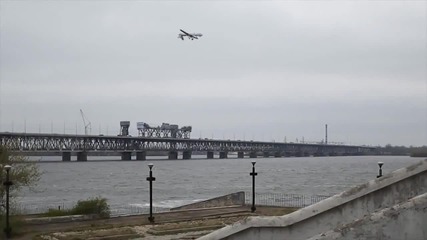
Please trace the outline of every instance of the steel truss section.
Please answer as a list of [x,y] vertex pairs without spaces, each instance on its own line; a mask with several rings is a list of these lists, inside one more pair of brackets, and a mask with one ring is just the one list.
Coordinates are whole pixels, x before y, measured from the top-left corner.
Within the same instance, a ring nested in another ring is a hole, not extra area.
[[172,138],[185,139],[189,139],[190,137],[191,131],[183,129],[162,129],[160,127],[156,128],[147,128],[139,129],[138,132],[138,136],[142,137],[153,138]]
[[[189,151],[232,152],[265,152],[285,154],[288,153],[298,153],[301,155],[310,155],[327,152],[342,155],[374,152],[375,148],[369,147],[338,145],[305,144],[249,141],[213,140],[178,138],[166,138],[162,135],[157,137],[99,136],[74,135],[23,133],[0,133],[0,144],[8,147],[11,151],[32,152],[44,152],[53,151],[57,152],[68,151],[158,151]],[[152,133],[156,135],[160,133]]]

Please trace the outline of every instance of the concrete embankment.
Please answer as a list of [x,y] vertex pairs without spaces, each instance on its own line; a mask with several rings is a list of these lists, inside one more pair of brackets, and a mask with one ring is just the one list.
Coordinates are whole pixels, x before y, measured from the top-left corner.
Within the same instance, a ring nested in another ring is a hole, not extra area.
[[[335,229],[347,230],[346,226],[354,226],[359,220],[368,217],[363,221],[367,222],[370,216],[377,221],[375,227],[380,228],[376,232],[366,224],[360,224],[359,230],[363,232],[368,236],[389,231],[395,226],[395,231],[405,230],[405,238],[393,237],[389,239],[427,239],[427,228],[420,227],[418,223],[427,223],[427,214],[425,206],[425,194],[427,190],[427,159],[417,164],[398,170],[350,189],[318,203],[284,216],[276,217],[252,217],[226,227],[200,238],[201,240],[226,239],[243,239],[247,240],[256,239],[266,240],[271,239],[308,239],[317,235],[329,233]],[[351,239],[351,233],[348,238],[344,236],[335,238],[327,238],[326,234],[324,239]],[[401,217],[396,218],[397,213],[401,213]]]
[[339,239],[343,240],[366,239],[426,239],[427,233],[426,221],[427,209],[427,193],[421,195],[408,200],[408,201],[377,211],[365,216],[361,219],[357,219],[350,223],[324,233],[319,234],[309,239],[310,240],[335,240]]
[[171,210],[175,211],[176,210],[187,210],[192,209],[209,208],[220,207],[239,206],[243,206],[245,203],[245,193],[243,192],[235,192],[237,193],[233,193],[218,197],[186,205],[180,206],[181,207],[172,208]]

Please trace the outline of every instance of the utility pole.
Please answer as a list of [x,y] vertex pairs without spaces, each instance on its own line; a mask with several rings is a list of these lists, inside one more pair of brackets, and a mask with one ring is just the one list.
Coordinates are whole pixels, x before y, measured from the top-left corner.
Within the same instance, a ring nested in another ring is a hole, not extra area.
[[328,126],[326,123],[325,128],[325,145],[329,144],[328,143]]

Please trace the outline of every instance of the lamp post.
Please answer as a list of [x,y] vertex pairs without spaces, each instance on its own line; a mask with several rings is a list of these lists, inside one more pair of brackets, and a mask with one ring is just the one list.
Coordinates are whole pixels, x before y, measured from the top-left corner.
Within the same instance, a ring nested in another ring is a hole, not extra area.
[[11,185],[13,184],[11,180],[10,182],[9,176],[10,178],[9,174],[11,167],[10,165],[7,165],[3,167],[6,171],[6,181],[2,184],[5,186],[6,192],[6,225],[4,229],[4,231],[7,239],[11,237],[11,228],[9,224],[9,190]]
[[150,170],[149,173],[149,177],[146,178],[147,181],[149,181],[149,185],[150,199],[150,214],[148,218],[148,219],[150,223],[154,223],[154,217],[152,215],[152,182],[155,181],[155,177],[152,176],[152,172],[153,164],[151,163],[149,164],[148,165]]
[[251,171],[250,176],[252,176],[252,203],[251,212],[255,212],[256,209],[255,204],[255,177],[257,174],[255,171],[255,163],[257,162],[253,161],[252,162],[252,173]]
[[378,162],[379,169],[379,173],[377,177],[377,178],[382,177],[382,167],[384,163],[382,162]]

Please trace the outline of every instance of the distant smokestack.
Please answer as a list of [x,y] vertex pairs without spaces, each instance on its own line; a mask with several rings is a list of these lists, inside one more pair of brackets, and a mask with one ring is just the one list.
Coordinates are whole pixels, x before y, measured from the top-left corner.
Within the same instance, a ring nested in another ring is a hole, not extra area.
[[325,128],[325,144],[329,143],[328,142],[328,126],[326,123]]

